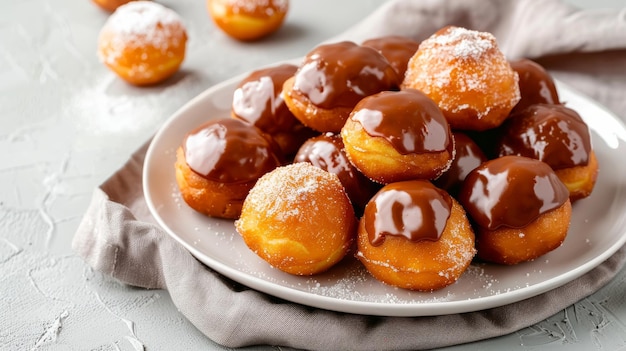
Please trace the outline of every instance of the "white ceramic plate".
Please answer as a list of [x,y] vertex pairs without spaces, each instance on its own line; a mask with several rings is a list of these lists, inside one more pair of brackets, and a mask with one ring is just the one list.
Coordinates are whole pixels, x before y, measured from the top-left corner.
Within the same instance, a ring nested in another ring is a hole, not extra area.
[[444,289],[430,293],[413,292],[387,286],[373,279],[355,259],[348,259],[324,274],[311,277],[300,277],[289,275],[271,267],[249,250],[234,228],[233,221],[205,217],[190,209],[180,197],[174,175],[175,150],[179,147],[186,133],[208,120],[228,116],[233,91],[244,76],[239,76],[211,88],[192,100],[169,119],[155,136],[149,148],[144,165],[143,183],[145,195],[149,209],[162,227],[203,263],[226,276],[247,286],[280,298],[314,307],[349,313],[389,316],[416,316],[439,315],[474,311],[501,306],[528,298],[558,287],[582,275],[606,260],[626,242],[626,163],[622,162],[626,151],[626,129],[616,117],[589,99],[558,82],[557,86],[563,102],[580,113],[591,129],[594,148],[601,168],[596,186],[591,196],[575,204],[570,231],[563,245],[554,251],[534,261],[508,267],[493,265],[473,264],[458,282]]

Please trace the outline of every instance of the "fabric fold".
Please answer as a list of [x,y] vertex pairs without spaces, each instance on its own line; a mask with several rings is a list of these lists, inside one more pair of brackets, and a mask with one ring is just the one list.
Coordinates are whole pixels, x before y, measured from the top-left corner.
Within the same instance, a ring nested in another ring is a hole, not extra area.
[[438,0],[424,1],[415,1],[406,0],[388,2],[375,12],[343,33],[327,41],[348,40],[359,42],[381,35],[404,35],[421,41],[442,27],[449,25],[455,25],[493,33],[496,37],[501,49],[509,58],[514,59],[522,57],[533,58],[567,52],[590,52],[623,49],[626,45],[626,8],[616,13],[614,9],[582,10],[557,0],[521,0],[517,1],[485,0],[472,1],[456,0],[446,1],[444,5]]

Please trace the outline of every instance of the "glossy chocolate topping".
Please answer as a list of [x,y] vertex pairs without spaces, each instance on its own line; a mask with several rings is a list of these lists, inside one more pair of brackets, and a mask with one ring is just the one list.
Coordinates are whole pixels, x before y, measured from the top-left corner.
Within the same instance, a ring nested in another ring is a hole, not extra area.
[[186,162],[191,169],[202,177],[214,181],[227,183],[244,182],[256,179],[280,165],[279,160],[275,153],[275,145],[256,128],[248,123],[232,118],[224,118],[206,123],[189,133],[184,139],[183,146]]
[[521,99],[515,107],[513,111],[519,111],[531,105],[540,103],[551,104],[558,104],[559,100],[554,81],[547,71],[542,66],[535,62],[528,59],[521,59],[516,61],[510,62],[511,67],[518,73],[519,79],[519,86]]
[[414,180],[387,184],[367,204],[363,218],[365,227],[371,244],[375,246],[382,245],[386,235],[401,236],[415,243],[424,240],[437,241],[443,232],[451,212],[452,204],[452,198],[444,191],[437,188],[428,181],[420,180]]
[[296,119],[286,106],[281,93],[283,84],[286,80],[294,75],[297,70],[297,66],[289,64],[285,64],[255,71],[254,71],[241,82],[233,94],[232,111],[233,116],[251,123],[265,132],[272,134],[276,132],[287,131],[291,130],[297,122]]
[[407,68],[408,63],[419,47],[419,43],[409,38],[401,36],[395,36],[386,36],[367,40],[362,43],[363,46],[371,47],[377,50],[387,59],[398,74],[399,78],[403,78]]
[[336,107],[353,107],[364,97],[386,90],[391,90],[397,88],[399,80],[395,71],[388,61],[376,50],[372,48],[358,45],[352,42],[341,42],[333,44],[320,45],[306,56],[295,76],[293,90],[302,94],[312,103],[317,106],[328,109]]
[[307,140],[300,148],[295,157],[294,162],[307,162],[317,167],[337,175],[354,205],[361,210],[373,195],[376,188],[374,183],[361,174],[349,161],[344,150],[344,145],[341,136],[336,134],[326,133],[319,136]]
[[351,119],[359,122],[370,136],[385,138],[400,154],[439,152],[447,150],[453,143],[449,126],[444,116],[436,104],[422,92],[412,89],[393,92],[382,92],[363,99],[354,109],[350,117]]
[[457,194],[464,180],[469,173],[488,159],[478,145],[469,137],[465,133],[455,132],[453,133],[455,144],[455,157],[449,169],[433,182],[435,185],[446,190],[452,195]]
[[523,228],[541,215],[563,205],[569,198],[569,191],[547,164],[534,159],[518,156],[505,156],[484,163],[469,174],[466,178],[459,196],[459,200],[475,223],[484,228],[492,230],[502,227]]
[[503,134],[499,146],[499,155],[519,155],[538,159],[547,163],[554,169],[560,169],[588,165],[589,155],[591,151],[591,142],[588,127],[576,111],[561,105],[536,104],[531,106],[509,118],[503,126]]

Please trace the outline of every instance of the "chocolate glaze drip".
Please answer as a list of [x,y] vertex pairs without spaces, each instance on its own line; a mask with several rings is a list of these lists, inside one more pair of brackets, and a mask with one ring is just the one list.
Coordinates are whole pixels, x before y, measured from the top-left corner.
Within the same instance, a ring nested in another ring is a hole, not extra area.
[[443,232],[451,212],[452,204],[452,198],[444,191],[437,188],[428,181],[420,180],[413,180],[389,184],[383,187],[370,201],[366,207],[363,218],[365,227],[368,234],[370,243],[375,246],[381,245],[387,235],[400,236],[414,242],[426,240],[431,241],[437,241]]
[[450,167],[447,171],[434,181],[435,185],[443,189],[447,190],[450,194],[454,196],[458,193],[463,182],[469,173],[488,159],[478,145],[469,137],[465,133],[455,132],[453,133],[455,144],[455,157]]
[[510,62],[511,67],[518,73],[519,79],[519,84],[521,99],[515,107],[513,112],[522,110],[530,105],[542,103],[549,104],[559,104],[559,97],[553,79],[543,67],[537,63],[528,59],[521,59],[516,61]]
[[505,122],[499,148],[499,156],[516,155],[534,158],[545,162],[555,169],[560,169],[588,165],[589,155],[591,151],[591,142],[588,127],[579,115],[573,110],[561,105],[535,104],[514,115]]
[[305,57],[295,76],[293,89],[307,97],[314,105],[328,109],[336,107],[353,107],[364,97],[386,90],[396,89],[399,84],[399,79],[393,68],[385,58],[379,52],[372,48],[358,45],[348,41],[318,46]]
[[297,66],[289,64],[282,64],[282,65],[254,71],[239,84],[233,95],[232,110],[233,116],[251,123],[265,132],[272,134],[278,132],[291,130],[297,122],[297,120],[287,107],[281,94],[283,83],[288,79],[294,75],[297,70]]
[[294,162],[308,162],[317,167],[337,175],[358,212],[361,212],[363,208],[376,191],[377,187],[372,181],[368,179],[361,173],[350,163],[344,150],[344,145],[341,136],[336,134],[326,133],[308,140],[301,146],[295,157]]
[[447,121],[436,104],[422,92],[412,89],[395,92],[382,92],[363,99],[354,109],[350,118],[360,123],[368,134],[372,136],[385,138],[393,146],[395,150],[402,154],[434,152],[443,152],[453,145],[450,129]]
[[276,154],[276,147],[269,138],[265,137],[260,130],[245,122],[231,118],[226,118],[207,122],[191,132],[184,138],[183,147],[186,162],[191,169],[201,176],[212,181],[228,183],[252,181],[280,165],[280,161]]
[[363,46],[371,47],[379,51],[390,63],[395,70],[399,77],[403,78],[405,74],[409,61],[417,50],[419,46],[418,42],[406,37],[391,35],[367,40],[362,43]]
[[547,164],[538,160],[519,156],[505,156],[484,163],[469,174],[466,178],[459,196],[459,200],[475,223],[484,228],[492,230],[502,227],[521,228],[526,226],[541,215],[557,208],[564,204],[569,198],[569,191]]

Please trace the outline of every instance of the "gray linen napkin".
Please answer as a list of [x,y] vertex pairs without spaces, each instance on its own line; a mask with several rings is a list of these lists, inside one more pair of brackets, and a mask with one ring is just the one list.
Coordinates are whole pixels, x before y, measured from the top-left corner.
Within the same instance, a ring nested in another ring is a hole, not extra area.
[[[141,176],[147,143],[133,154],[129,161],[94,192],[92,201],[74,237],[73,248],[91,267],[130,285],[151,289],[167,289],[180,312],[210,339],[229,347],[264,344],[321,350],[339,349],[344,350],[425,349],[459,344],[506,334],[537,323],[596,291],[610,280],[626,263],[626,247],[622,248],[609,259],[590,272],[562,287],[520,302],[479,312],[441,316],[410,318],[362,316],[321,310],[284,301],[253,290],[225,278],[203,265],[156,224],[147,209],[142,193]],[[626,117],[626,11],[580,11],[556,1],[462,0],[443,1],[437,0],[393,0],[345,33],[330,41],[348,39],[358,42],[373,37],[391,34],[408,35],[420,41],[444,25],[452,24],[495,33],[504,52],[511,58],[530,57],[542,63],[558,78],[597,100],[622,117]]]

